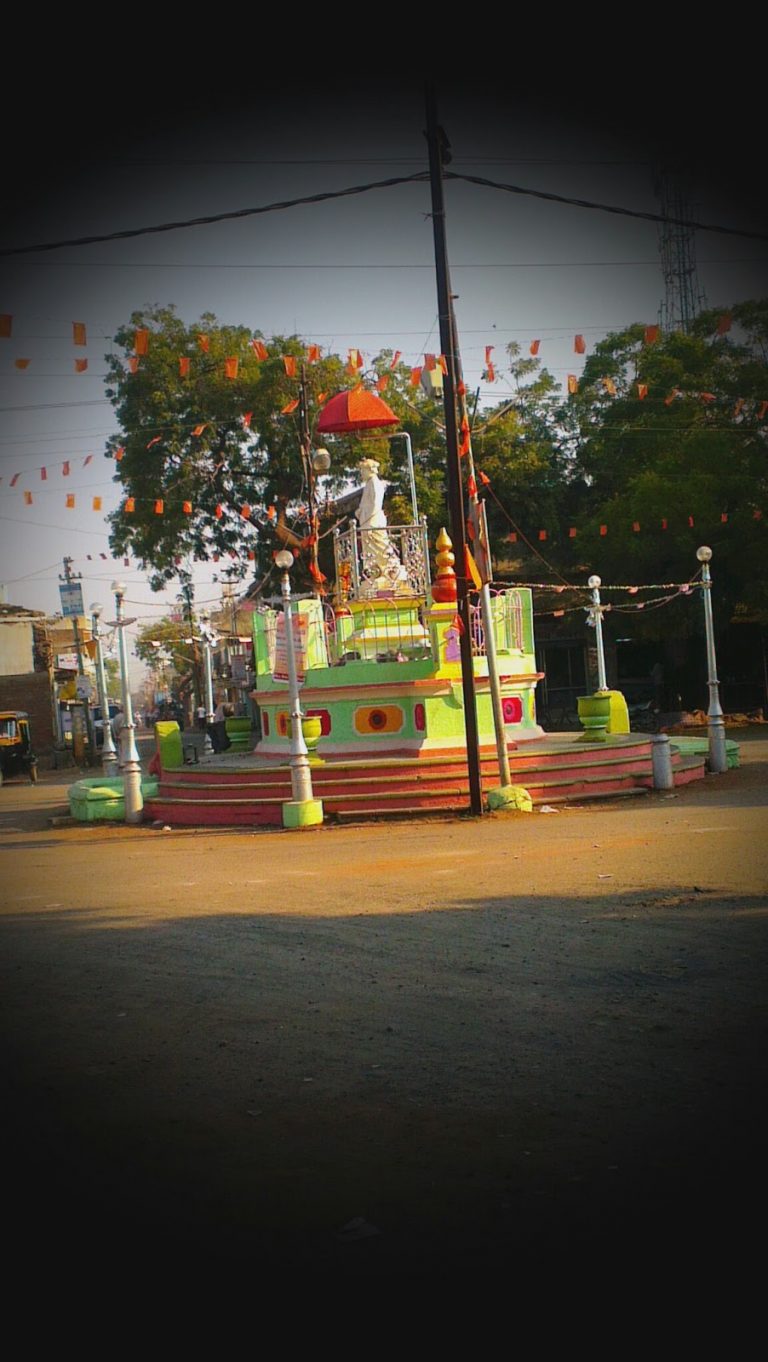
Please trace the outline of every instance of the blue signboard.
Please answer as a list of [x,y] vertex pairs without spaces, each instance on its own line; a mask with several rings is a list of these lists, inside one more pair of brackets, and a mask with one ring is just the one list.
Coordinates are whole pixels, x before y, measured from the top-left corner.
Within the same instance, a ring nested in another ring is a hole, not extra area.
[[82,586],[79,581],[60,584],[60,597],[63,616],[84,615],[83,603]]

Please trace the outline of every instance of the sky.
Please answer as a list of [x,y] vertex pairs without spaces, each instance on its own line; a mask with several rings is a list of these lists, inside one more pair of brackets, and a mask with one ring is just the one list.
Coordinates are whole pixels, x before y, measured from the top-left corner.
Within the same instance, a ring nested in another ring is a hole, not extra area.
[[[117,429],[103,384],[112,335],[138,307],[173,304],[187,323],[204,313],[269,334],[295,334],[341,354],[354,345],[368,359],[384,347],[399,349],[410,365],[440,348],[428,184],[411,184],[229,222],[122,240],[0,258],[0,313],[13,316],[12,336],[0,341],[0,577],[10,603],[54,613],[64,555],[82,575],[85,602],[110,603],[112,580],[123,580],[134,631],[167,612],[176,590],[153,595],[138,564],[111,560],[105,518],[120,498],[104,443]],[[6,210],[0,223],[0,249],[49,243],[245,208],[426,170],[424,73],[398,73],[334,83],[325,78],[259,84],[253,93],[202,98],[195,84],[158,93],[151,80],[118,111],[97,110],[78,122],[68,115],[73,87],[60,76],[41,91],[45,120],[17,127],[6,169]],[[530,72],[527,81],[437,81],[438,114],[452,148],[451,170],[645,212],[658,212],[653,179],[662,160],[685,166],[695,218],[744,230],[768,232],[759,162],[745,133],[757,111],[750,81],[727,91],[699,80],[662,97],[652,82],[623,98],[619,72],[611,87],[552,80],[540,84]],[[663,294],[656,224],[449,180],[445,187],[448,250],[465,378],[490,403],[511,391],[504,363],[506,344],[541,339],[540,358],[562,386],[586,358],[574,353],[574,335],[584,335],[588,351],[607,333],[632,322],[656,323]],[[701,231],[696,234],[698,282],[710,308],[768,294],[767,241]],[[215,604],[221,595],[215,563],[195,567],[197,602]],[[494,386],[480,383],[487,344],[501,375]],[[73,348],[72,322],[86,323],[87,348]],[[75,373],[76,357],[88,358],[87,372]],[[75,509],[65,509],[66,492],[75,494]]]

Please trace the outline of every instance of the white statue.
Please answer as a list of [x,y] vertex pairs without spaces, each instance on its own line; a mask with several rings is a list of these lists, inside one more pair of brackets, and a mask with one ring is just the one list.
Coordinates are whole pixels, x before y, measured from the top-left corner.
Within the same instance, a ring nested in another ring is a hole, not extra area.
[[380,466],[376,460],[365,458],[359,462],[358,469],[363,480],[363,490],[360,503],[355,513],[362,535],[363,572],[368,582],[368,589],[371,594],[376,590],[408,588],[407,574],[390,540],[383,505],[386,484],[378,475]]

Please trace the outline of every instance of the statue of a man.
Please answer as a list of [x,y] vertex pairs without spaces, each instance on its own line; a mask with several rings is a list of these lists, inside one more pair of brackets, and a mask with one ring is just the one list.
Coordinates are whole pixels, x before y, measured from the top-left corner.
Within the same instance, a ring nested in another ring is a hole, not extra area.
[[389,587],[402,586],[407,582],[407,574],[390,540],[387,528],[387,518],[382,507],[386,485],[379,475],[379,465],[376,460],[365,458],[358,463],[358,469],[363,480],[363,490],[361,500],[355,514],[362,532],[363,560],[363,572],[373,584]]

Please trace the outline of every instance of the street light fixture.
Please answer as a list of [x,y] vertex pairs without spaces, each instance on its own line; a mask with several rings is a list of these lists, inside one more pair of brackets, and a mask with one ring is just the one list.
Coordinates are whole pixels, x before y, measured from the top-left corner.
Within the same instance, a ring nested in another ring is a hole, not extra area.
[[709,766],[712,773],[724,773],[727,769],[727,755],[723,712],[720,704],[715,647],[711,595],[711,578],[709,564],[713,555],[710,546],[700,546],[695,553],[701,567],[701,583],[704,604],[709,698],[708,715],[708,732]]
[[92,635],[96,645],[97,684],[102,720],[102,766],[104,774],[108,776],[115,776],[119,769],[116,751],[111,729],[103,652],[99,624],[103,608],[100,603],[92,603],[90,607],[92,619]]
[[598,692],[603,692],[608,690],[606,675],[604,647],[602,628],[602,620],[603,608],[601,604],[599,589],[601,585],[601,576],[594,574],[589,577],[587,585],[592,591],[592,605],[589,612],[590,622],[595,626],[596,636],[598,680]]
[[133,718],[125,632],[128,623],[133,623],[123,616],[123,604],[126,588],[125,584],[116,581],[110,586],[115,595],[116,611],[115,626],[117,630],[124,720],[120,735],[126,822],[130,824],[140,824],[143,816],[143,799],[141,787],[141,772],[139,756],[135,740],[135,727]]

